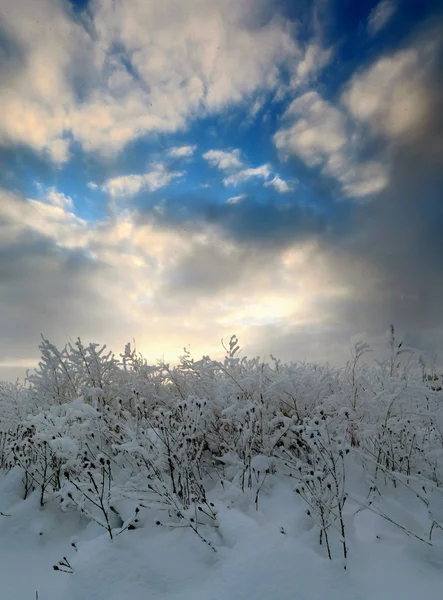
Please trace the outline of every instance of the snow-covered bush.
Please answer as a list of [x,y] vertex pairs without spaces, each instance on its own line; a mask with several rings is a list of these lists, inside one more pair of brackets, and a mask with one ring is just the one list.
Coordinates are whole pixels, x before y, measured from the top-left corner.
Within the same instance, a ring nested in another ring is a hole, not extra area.
[[[186,350],[175,367],[162,362],[151,366],[128,344],[119,358],[97,344],[72,343],[60,350],[43,338],[40,348],[42,357],[37,370],[29,375],[24,385],[0,383],[0,468],[6,470],[18,465],[23,471],[24,497],[36,490],[42,504],[57,499],[64,508],[73,507],[108,531],[110,539],[151,519],[163,526],[190,528],[213,548],[219,543],[217,511],[242,497],[259,508],[259,494],[265,494],[280,477],[294,480],[294,502],[301,501],[319,530],[320,541],[330,558],[338,543],[346,560],[350,542],[347,535],[348,505],[377,511],[377,500],[390,488],[404,487],[427,507],[434,531],[442,526],[435,509],[443,482],[443,429],[442,396],[425,372],[396,341],[392,329],[389,361],[372,367],[361,359],[370,348],[364,343],[356,344],[351,361],[342,370],[308,363],[283,364],[273,356],[270,364],[257,358],[240,358],[237,338],[232,335],[223,361],[213,361],[207,355],[196,361]],[[350,463],[362,473],[367,499],[359,504],[346,471]],[[395,515],[384,515],[395,523]]]
[[320,529],[320,545],[324,539],[329,558],[332,558],[329,540],[329,529],[333,526],[337,529],[341,540],[345,562],[347,557],[347,544],[343,510],[346,499],[345,482],[345,454],[350,453],[346,443],[346,425],[341,422],[341,432],[334,422],[336,418],[326,414],[321,407],[312,417],[308,418],[300,425],[293,426],[290,430],[292,442],[288,448],[283,448],[281,454],[285,465],[289,470],[289,475],[297,481],[295,491],[305,502],[308,506],[307,514],[311,517]]

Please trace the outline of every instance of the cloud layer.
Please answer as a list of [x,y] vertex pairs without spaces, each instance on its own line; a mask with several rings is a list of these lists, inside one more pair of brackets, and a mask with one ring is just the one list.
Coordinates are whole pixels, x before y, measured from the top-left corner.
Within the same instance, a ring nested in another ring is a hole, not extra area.
[[14,74],[6,71],[6,82],[1,91],[0,141],[21,143],[48,154],[52,160],[63,162],[69,158],[70,139],[74,139],[85,149],[107,154],[121,150],[128,142],[147,133],[172,132],[183,129],[196,114],[217,112],[259,90],[270,91],[278,87],[280,69],[297,55],[298,49],[285,22],[278,18],[262,20],[261,2],[223,0],[187,0],[184,4],[169,0],[160,4],[151,0],[92,3],[82,22],[73,17],[68,3],[58,0],[39,0],[31,5],[25,0],[17,0],[12,7],[7,0],[3,0],[3,36],[14,41],[9,46],[15,62]]
[[[163,353],[172,361],[188,342],[196,354],[220,351],[219,339],[235,332],[250,352],[272,352],[287,359],[345,360],[351,336],[365,331],[371,338],[383,333],[392,321],[421,348],[443,348],[443,260],[441,192],[443,188],[443,89],[441,83],[441,20],[432,15],[402,38],[388,35],[403,17],[400,4],[385,0],[359,13],[358,29],[331,36],[332,8],[318,1],[304,8],[265,0],[91,1],[80,11],[64,0],[0,1],[0,140],[2,164],[0,195],[0,364],[4,372],[33,362],[40,333],[60,343],[77,336],[107,341],[116,349],[133,337],[152,361]],[[344,50],[352,39],[357,57]]]

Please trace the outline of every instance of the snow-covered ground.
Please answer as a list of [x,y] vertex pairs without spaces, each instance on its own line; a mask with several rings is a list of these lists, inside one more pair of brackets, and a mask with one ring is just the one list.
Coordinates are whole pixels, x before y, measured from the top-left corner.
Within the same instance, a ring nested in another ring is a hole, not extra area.
[[206,357],[195,363],[187,354],[176,369],[164,364],[151,367],[128,346],[119,360],[94,344],[85,347],[80,341],[60,351],[44,340],[40,368],[25,385],[0,383],[0,600],[271,600],[409,600],[441,598],[443,587],[443,400],[440,381],[421,364],[416,365],[400,345],[391,339],[391,359],[373,368],[359,361],[368,346],[357,344],[352,361],[340,370],[302,363],[285,365],[237,358],[237,339],[233,337],[224,363]]
[[[67,515],[54,503],[41,508],[36,492],[25,501],[21,499],[22,488],[20,472],[14,470],[0,479],[0,509],[6,516],[0,516],[0,597],[5,600],[35,600],[37,591],[39,600],[357,600],[440,598],[443,588],[443,546],[437,534],[432,547],[406,536],[399,530],[367,510],[352,518],[353,530],[349,544],[348,570],[344,570],[340,559],[329,561],[318,545],[317,534],[289,485],[279,481],[262,496],[257,512],[253,502],[232,502],[235,506],[221,510],[218,516],[220,538],[216,554],[189,529],[166,530],[153,525],[122,533],[113,540],[98,526],[84,521],[75,513]],[[72,566],[73,574],[54,571],[52,567],[65,556]],[[404,516],[409,522],[415,518],[404,507]],[[423,515],[416,515],[418,528]]]

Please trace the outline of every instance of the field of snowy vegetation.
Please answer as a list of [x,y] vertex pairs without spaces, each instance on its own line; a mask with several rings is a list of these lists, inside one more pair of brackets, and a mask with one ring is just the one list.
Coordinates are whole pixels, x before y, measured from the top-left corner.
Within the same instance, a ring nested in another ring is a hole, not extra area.
[[41,363],[24,384],[0,382],[0,598],[7,600],[361,600],[440,598],[443,592],[443,394],[437,376],[397,343],[392,332],[389,360],[374,367],[364,361],[367,344],[356,344],[350,363],[340,369],[320,365],[241,358],[235,335],[231,338],[224,361],[195,360],[186,352],[175,367],[162,363],[151,366],[128,345],[122,355],[114,356],[96,344],[84,345],[80,340],[60,350],[44,339],[41,345]]

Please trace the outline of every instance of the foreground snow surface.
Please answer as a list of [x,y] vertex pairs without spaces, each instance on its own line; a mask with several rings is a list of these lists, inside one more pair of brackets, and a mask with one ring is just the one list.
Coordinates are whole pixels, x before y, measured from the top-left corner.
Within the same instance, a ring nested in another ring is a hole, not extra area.
[[[35,600],[37,591],[39,600],[311,600],[319,599],[344,600],[440,598],[443,590],[443,540],[436,535],[433,548],[410,538],[367,510],[349,519],[352,525],[348,571],[343,569],[338,546],[332,563],[324,556],[315,531],[289,485],[279,481],[261,497],[258,511],[253,503],[240,500],[219,511],[219,539],[216,554],[188,529],[164,529],[148,522],[141,528],[123,533],[111,542],[98,526],[83,521],[76,513],[64,514],[54,502],[40,508],[37,494],[24,501],[19,497],[22,491],[19,471],[0,476],[0,510],[5,516],[0,516],[0,599],[5,600]],[[66,555],[75,572],[68,574],[53,571],[52,566]],[[408,515],[405,507],[406,519],[415,519],[414,515]],[[415,525],[420,526],[420,514]]]

